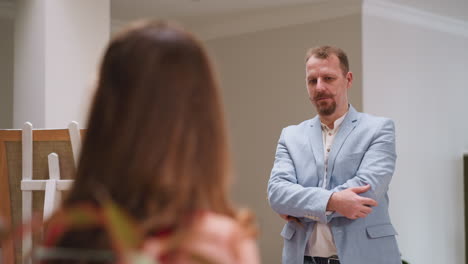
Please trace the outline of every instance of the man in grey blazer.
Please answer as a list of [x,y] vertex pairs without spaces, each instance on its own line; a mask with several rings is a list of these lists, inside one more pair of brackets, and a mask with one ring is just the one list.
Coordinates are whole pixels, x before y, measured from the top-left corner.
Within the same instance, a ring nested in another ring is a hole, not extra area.
[[318,112],[317,116],[300,124],[284,128],[279,139],[274,164],[268,184],[268,197],[272,209],[288,221],[280,234],[284,239],[283,264],[311,263],[315,264],[401,264],[400,254],[395,238],[396,232],[391,223],[388,211],[388,187],[394,171],[396,161],[394,123],[389,119],[357,112],[348,102],[348,90],[352,86],[353,75],[350,71],[346,54],[338,47],[322,46],[308,51],[306,57],[306,80],[309,97]]

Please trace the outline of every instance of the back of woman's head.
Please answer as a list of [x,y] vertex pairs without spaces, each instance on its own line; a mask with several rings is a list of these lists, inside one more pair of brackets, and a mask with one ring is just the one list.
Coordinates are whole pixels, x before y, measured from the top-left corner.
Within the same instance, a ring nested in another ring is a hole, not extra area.
[[208,210],[232,216],[233,212],[226,198],[226,183],[229,170],[229,163],[224,121],[218,88],[206,53],[198,41],[185,31],[163,22],[142,22],[133,25],[116,36],[110,43],[102,60],[97,87],[88,122],[88,130],[84,140],[80,161],[74,186],[64,205],[71,205],[84,201],[89,201],[98,204],[101,199],[110,199],[126,211],[141,224],[154,230],[170,226],[176,227],[193,213],[200,210]]

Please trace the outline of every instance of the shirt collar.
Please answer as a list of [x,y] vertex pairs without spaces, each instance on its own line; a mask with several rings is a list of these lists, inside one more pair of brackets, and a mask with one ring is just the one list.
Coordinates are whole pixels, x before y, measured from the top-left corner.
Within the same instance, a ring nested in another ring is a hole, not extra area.
[[324,129],[328,131],[329,130],[334,130],[336,131],[340,126],[344,120],[349,111],[349,109],[347,112],[340,117],[334,121],[334,129],[330,129],[328,126],[323,123],[321,123],[322,129]]

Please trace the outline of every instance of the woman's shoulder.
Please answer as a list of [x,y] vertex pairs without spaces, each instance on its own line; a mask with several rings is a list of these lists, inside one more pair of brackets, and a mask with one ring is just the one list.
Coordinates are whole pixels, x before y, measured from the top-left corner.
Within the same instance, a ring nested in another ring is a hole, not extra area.
[[[198,212],[194,219],[192,228],[180,248],[183,253],[178,255],[176,259],[187,259],[188,256],[209,260],[209,263],[240,263],[253,264],[259,263],[258,249],[253,235],[250,235],[238,220],[227,216],[211,212]],[[150,243],[153,248],[159,244],[155,239]],[[192,263],[189,261],[177,261],[173,263]]]
[[198,252],[203,255],[210,256],[214,259],[216,259],[215,263],[259,263],[258,251],[255,239],[248,229],[243,226],[242,221],[223,215],[218,214],[211,212],[204,212],[199,216],[198,223],[194,228],[193,236],[191,240],[190,245],[194,252]]
[[229,238],[233,236],[239,235],[239,232],[242,232],[242,227],[240,223],[234,218],[208,211],[204,211],[199,213],[196,218],[194,225],[194,233],[204,233],[208,235],[215,235],[221,238]]

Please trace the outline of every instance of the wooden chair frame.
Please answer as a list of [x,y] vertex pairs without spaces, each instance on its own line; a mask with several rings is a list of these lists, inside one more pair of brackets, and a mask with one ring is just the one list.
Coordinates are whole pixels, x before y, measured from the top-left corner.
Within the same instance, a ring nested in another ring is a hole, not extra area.
[[[49,179],[41,180],[34,180],[32,176],[33,172],[33,142],[58,141],[70,141],[72,148],[74,164],[76,168],[78,161],[81,144],[81,137],[84,133],[84,129],[80,131],[76,122],[72,122],[67,129],[43,129],[33,130],[31,123],[25,123],[23,130],[0,130],[0,215],[6,217],[6,226],[12,226],[11,190],[10,191],[9,175],[6,146],[7,142],[21,142],[22,156],[22,178],[21,182],[22,200],[22,222],[30,221],[33,212],[32,205],[32,191],[45,190],[44,209],[43,216],[45,220],[52,213],[59,203],[61,191],[69,189],[73,180],[68,180],[60,179],[58,155],[54,153],[48,154],[49,175]],[[2,244],[2,256],[4,263],[14,263],[15,258],[13,241],[7,241]],[[22,246],[22,253],[23,257],[30,253],[32,246],[32,235],[28,234],[23,237]],[[23,258],[23,263],[31,263],[31,258]]]

